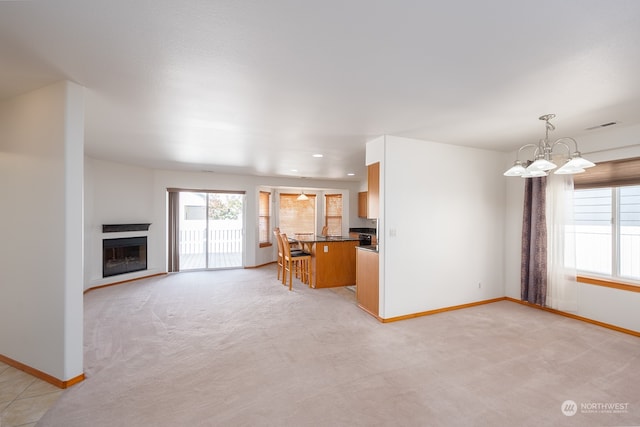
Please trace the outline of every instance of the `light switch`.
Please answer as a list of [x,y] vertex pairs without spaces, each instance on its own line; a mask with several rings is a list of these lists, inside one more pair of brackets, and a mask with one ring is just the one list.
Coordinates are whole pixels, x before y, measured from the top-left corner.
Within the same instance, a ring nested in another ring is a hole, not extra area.
[[389,230],[389,236],[392,237],[396,237],[396,235],[397,233],[395,228],[393,228]]
[[328,253],[328,245],[324,245],[324,252],[327,253]]

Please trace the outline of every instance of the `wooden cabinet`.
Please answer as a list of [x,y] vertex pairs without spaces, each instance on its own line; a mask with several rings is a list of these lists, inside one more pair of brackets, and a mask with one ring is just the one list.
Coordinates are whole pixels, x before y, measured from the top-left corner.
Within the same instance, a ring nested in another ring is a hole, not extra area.
[[358,195],[358,217],[365,218],[367,218],[368,210],[368,193],[366,192],[359,192]]
[[379,318],[379,255],[377,252],[363,249],[357,249],[356,262],[356,297],[359,307],[376,317]]
[[379,217],[379,191],[380,185],[379,181],[380,177],[380,163],[378,162],[372,164],[368,166],[368,181],[367,204],[367,218],[375,219]]
[[359,243],[358,241],[343,240],[339,241],[324,241],[313,242],[311,249],[311,257],[313,277],[313,288],[322,288],[353,285],[356,281],[356,248]]

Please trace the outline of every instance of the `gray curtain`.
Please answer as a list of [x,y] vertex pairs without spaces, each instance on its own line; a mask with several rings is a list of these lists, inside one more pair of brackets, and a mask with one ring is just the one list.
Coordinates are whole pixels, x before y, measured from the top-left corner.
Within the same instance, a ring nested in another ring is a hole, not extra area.
[[545,212],[546,208],[546,177],[538,178],[525,178],[525,193],[522,236],[521,269],[521,300],[534,304],[544,306],[546,301],[547,285],[547,241],[546,218]]
[[180,270],[179,261],[179,192],[169,189],[168,192],[168,261],[167,268],[168,272],[176,272]]

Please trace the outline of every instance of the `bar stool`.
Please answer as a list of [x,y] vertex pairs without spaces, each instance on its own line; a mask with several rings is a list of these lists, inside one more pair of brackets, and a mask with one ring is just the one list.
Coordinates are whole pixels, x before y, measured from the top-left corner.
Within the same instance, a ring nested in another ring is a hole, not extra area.
[[292,290],[293,271],[295,270],[299,272],[301,281],[311,287],[312,282],[311,259],[311,255],[303,252],[292,252],[290,246],[287,236],[283,232],[280,236],[283,247],[283,279],[282,283],[286,285],[286,280],[287,271],[289,274],[289,290]]
[[[278,227],[276,227],[273,232],[277,245],[278,250],[277,263],[277,279],[280,280],[280,275],[282,271],[283,277],[283,286],[284,284],[284,251],[282,239],[280,232]],[[292,254],[302,253],[302,250],[296,249],[291,248],[290,250]]]
[[277,245],[278,250],[277,263],[277,279],[280,280],[281,271],[284,277],[284,257],[283,246],[278,227],[273,232]]

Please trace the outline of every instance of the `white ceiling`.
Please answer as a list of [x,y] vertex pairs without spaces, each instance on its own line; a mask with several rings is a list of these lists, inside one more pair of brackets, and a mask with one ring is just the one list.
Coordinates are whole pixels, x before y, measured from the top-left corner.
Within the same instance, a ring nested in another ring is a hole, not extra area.
[[[54,0],[50,1],[0,1],[0,100],[65,78],[86,87],[86,151],[90,156],[152,167],[264,175],[363,180],[365,141],[386,134],[506,151],[544,136],[544,125],[536,119],[544,113],[555,113],[556,136],[581,136],[590,127],[617,120],[619,128],[640,123],[640,0],[438,1],[415,0],[229,1]],[[311,157],[315,152],[325,155],[320,159]]]

